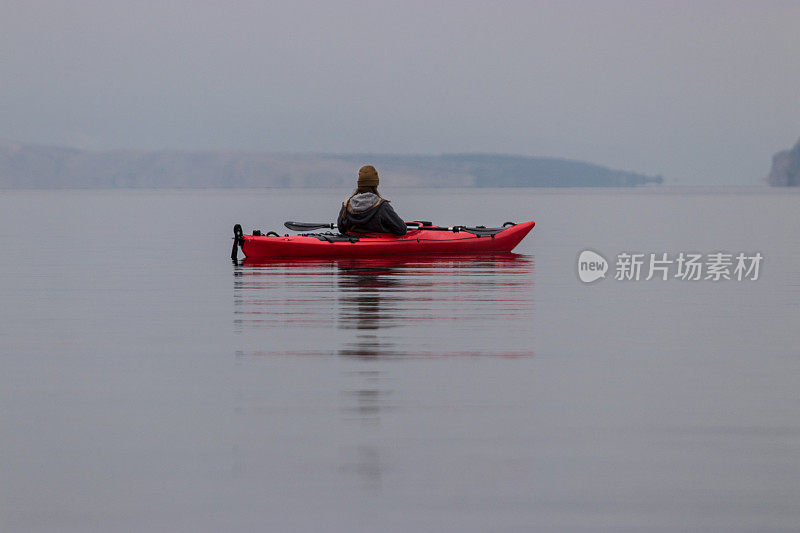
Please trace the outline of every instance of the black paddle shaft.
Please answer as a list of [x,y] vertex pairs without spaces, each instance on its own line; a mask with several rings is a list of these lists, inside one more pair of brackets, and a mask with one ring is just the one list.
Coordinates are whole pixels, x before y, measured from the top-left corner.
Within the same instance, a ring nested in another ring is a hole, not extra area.
[[[461,231],[479,236],[487,235],[492,236],[507,229],[506,224],[514,224],[512,223],[506,223],[503,227],[497,228],[474,227],[462,226],[455,226],[451,228],[434,226],[430,222],[424,221],[406,222],[406,225],[410,228],[414,228],[443,231]],[[336,229],[336,224],[332,223],[313,223],[288,221],[284,223],[285,227],[291,230],[300,232],[311,231],[319,229]]]
[[[336,229],[337,225],[333,223],[316,223],[302,222],[286,221],[284,224],[285,227],[293,231],[303,232],[304,231],[312,231],[318,229]],[[407,227],[427,227],[432,226],[431,222],[424,221],[406,222]]]

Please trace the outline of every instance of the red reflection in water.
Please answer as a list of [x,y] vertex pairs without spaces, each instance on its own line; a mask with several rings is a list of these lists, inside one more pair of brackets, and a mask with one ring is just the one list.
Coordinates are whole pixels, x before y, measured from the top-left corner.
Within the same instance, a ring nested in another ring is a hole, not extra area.
[[[505,320],[505,330],[516,324],[518,328],[532,314],[533,260],[528,256],[510,253],[484,255],[394,256],[366,259],[297,259],[266,261],[244,259],[234,270],[235,325],[241,328],[292,328],[312,326],[317,334],[325,330],[352,331],[352,336],[333,350],[307,349],[277,349],[270,352],[277,355],[332,353],[348,357],[420,357],[494,355],[509,357],[531,356],[529,349],[485,350],[447,344],[464,343],[464,338],[447,337],[446,324],[453,324],[462,329],[467,327],[486,328],[494,321]],[[388,335],[392,329],[414,327],[405,334]]]
[[281,351],[259,350],[238,353],[237,357],[244,359],[248,357],[325,357],[333,355],[360,358],[389,357],[414,358],[426,359],[430,358],[471,357],[483,357],[488,356],[513,359],[531,357],[535,354],[531,351],[494,351],[490,352],[480,351],[454,351],[450,352],[430,351],[414,351],[416,352],[382,350],[376,353],[372,348],[358,351],[339,350],[333,351],[285,350]]
[[269,269],[285,267],[304,267],[338,265],[365,268],[391,268],[416,266],[420,268],[442,268],[464,266],[528,264],[532,262],[531,256],[508,252],[504,253],[480,254],[454,254],[396,255],[368,258],[321,259],[313,258],[278,259],[268,260],[250,259],[246,258],[239,262],[241,266],[255,269],[264,268]]

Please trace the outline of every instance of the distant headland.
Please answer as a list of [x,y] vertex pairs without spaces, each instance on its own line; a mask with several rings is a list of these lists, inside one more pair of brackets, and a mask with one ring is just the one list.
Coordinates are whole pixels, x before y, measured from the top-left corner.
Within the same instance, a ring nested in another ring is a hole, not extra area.
[[771,170],[769,174],[766,178],[768,184],[774,186],[800,186],[800,139],[792,149],[778,152],[773,157]]
[[181,151],[129,151],[125,150],[93,151],[0,141],[0,189],[129,188],[234,188],[351,187],[357,168],[364,164],[374,164],[388,183],[395,187],[627,187],[662,183],[663,177],[612,169],[590,163],[556,158],[485,154],[408,155],[352,154],[294,154],[265,152]]

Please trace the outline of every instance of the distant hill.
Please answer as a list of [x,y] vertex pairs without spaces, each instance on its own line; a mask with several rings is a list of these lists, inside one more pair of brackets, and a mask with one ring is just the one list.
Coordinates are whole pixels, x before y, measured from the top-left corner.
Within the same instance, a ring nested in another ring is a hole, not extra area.
[[393,186],[474,187],[625,187],[663,182],[661,177],[611,169],[589,163],[553,158],[481,154],[425,155],[387,155],[365,154],[337,155],[256,152],[122,151],[87,151],[69,148],[0,142],[0,188],[10,189],[93,188],[249,188],[272,187],[348,187],[352,185],[358,168],[366,163],[375,165],[384,179]]
[[792,149],[779,152],[773,156],[772,167],[770,172],[766,179],[769,184],[773,186],[800,186],[800,139]]

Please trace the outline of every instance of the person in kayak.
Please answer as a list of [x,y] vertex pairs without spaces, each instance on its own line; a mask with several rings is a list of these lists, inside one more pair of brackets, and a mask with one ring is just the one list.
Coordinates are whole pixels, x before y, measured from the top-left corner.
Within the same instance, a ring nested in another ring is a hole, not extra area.
[[342,204],[337,221],[337,226],[341,233],[389,233],[399,236],[406,234],[407,230],[406,224],[394,211],[388,200],[382,198],[378,191],[379,177],[375,168],[370,165],[365,165],[359,171],[356,191]]

